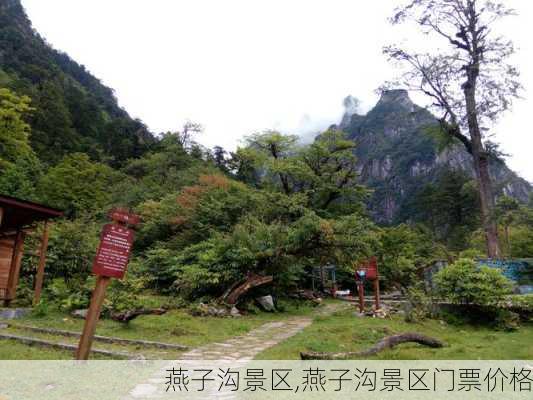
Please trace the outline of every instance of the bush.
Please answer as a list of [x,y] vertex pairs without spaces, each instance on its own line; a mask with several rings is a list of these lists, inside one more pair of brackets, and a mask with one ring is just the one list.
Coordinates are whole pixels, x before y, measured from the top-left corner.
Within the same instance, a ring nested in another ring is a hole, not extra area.
[[416,323],[421,321],[432,315],[433,309],[433,303],[431,297],[422,289],[421,285],[416,285],[409,288],[406,294],[407,300],[405,308],[405,321],[411,323]]
[[48,315],[49,311],[49,306],[46,300],[42,299],[39,303],[34,306],[31,311],[31,316],[37,318],[42,318]]
[[483,266],[478,267],[474,261],[470,259],[459,259],[459,260],[440,271],[435,276],[435,282],[437,289],[437,293],[445,299],[455,304],[459,304],[492,305],[497,303],[512,291],[512,282],[509,280],[498,270]]
[[94,280],[89,279],[84,285],[79,282],[68,284],[62,279],[58,278],[52,280],[45,289],[45,300],[51,305],[62,311],[71,311],[77,309],[81,309],[88,308],[92,289],[94,286]]
[[497,329],[507,331],[513,331],[517,330],[520,326],[520,316],[516,313],[509,310],[501,309],[497,309],[495,313],[494,320],[494,327]]

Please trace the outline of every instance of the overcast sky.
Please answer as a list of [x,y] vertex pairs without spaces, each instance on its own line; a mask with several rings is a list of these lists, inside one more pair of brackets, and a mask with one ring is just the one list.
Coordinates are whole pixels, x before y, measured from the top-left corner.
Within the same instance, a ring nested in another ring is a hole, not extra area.
[[[307,134],[339,121],[343,111],[342,100],[348,93],[360,99],[364,112],[376,103],[375,89],[397,72],[381,54],[382,45],[409,39],[409,45],[428,46],[427,38],[407,28],[390,27],[387,20],[398,1],[310,0],[73,0],[21,0],[34,26],[55,48],[67,53],[115,91],[120,104],[134,117],[142,119],[155,133],[177,129],[187,120],[203,123],[205,131],[200,140],[206,146],[220,145],[232,151],[244,135],[267,129],[277,129],[290,133]],[[493,130],[496,139],[511,156],[508,160],[510,166],[528,180],[533,181],[532,95],[533,91],[532,63],[533,47],[533,2],[528,0],[505,0],[521,13],[503,26],[504,33],[513,40],[518,49],[514,62],[519,66],[526,89],[525,95]],[[419,104],[424,105],[425,98],[412,96]]]

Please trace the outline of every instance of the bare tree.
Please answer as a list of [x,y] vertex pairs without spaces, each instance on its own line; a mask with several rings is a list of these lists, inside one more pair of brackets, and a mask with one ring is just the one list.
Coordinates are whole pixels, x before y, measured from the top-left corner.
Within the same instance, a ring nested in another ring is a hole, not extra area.
[[183,148],[189,149],[194,141],[194,137],[199,134],[203,132],[203,127],[201,124],[189,121],[184,123],[181,132],[178,132],[178,139]]
[[405,71],[394,84],[422,92],[431,98],[433,109],[439,113],[442,131],[461,142],[472,156],[480,196],[482,220],[486,238],[488,257],[495,258],[501,257],[496,220],[493,218],[494,198],[489,170],[490,144],[486,139],[488,129],[519,95],[520,87],[518,70],[507,62],[514,51],[512,42],[492,33],[492,28],[499,19],[515,14],[514,10],[505,7],[501,2],[489,0],[411,0],[408,4],[397,9],[390,23],[397,24],[412,20],[419,25],[424,33],[435,35],[443,39],[444,47],[433,52],[412,52],[393,45],[384,48],[384,52],[390,59],[406,67]]

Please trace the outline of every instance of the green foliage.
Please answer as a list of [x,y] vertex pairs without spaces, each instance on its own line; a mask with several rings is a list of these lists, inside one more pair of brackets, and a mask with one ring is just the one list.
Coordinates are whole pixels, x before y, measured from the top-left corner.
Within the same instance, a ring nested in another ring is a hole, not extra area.
[[433,314],[433,303],[431,298],[424,290],[422,281],[419,284],[409,287],[406,294],[407,300],[405,308],[405,322],[417,323],[422,321]]
[[[149,282],[152,287],[165,292],[176,290],[182,295],[191,297],[207,294],[218,294],[228,286],[244,277],[247,272],[274,275],[276,286],[283,287],[294,285],[302,279],[304,267],[330,260],[350,264],[354,254],[371,254],[370,247],[376,247],[376,236],[372,237],[373,224],[362,216],[352,215],[333,220],[323,219],[306,207],[307,199],[304,193],[287,194],[254,189],[219,175],[201,175],[196,185],[184,187],[180,193],[168,196],[159,202],[146,202],[139,208],[145,222],[139,234],[139,242],[142,248],[150,247],[138,261],[140,271],[150,277]],[[175,287],[170,286],[175,281]]]
[[498,200],[495,207],[494,217],[503,231],[503,246],[504,254],[510,257],[521,258],[525,258],[533,256],[533,208],[528,205],[521,204],[516,199],[506,196],[501,196]]
[[140,295],[141,291],[145,288],[146,284],[145,280],[129,276],[122,280],[113,279],[109,286],[103,308],[104,316],[114,312],[121,312],[134,310],[144,307]]
[[362,201],[367,193],[357,182],[356,159],[353,154],[355,143],[347,139],[343,132],[332,129],[320,134],[312,144],[298,147],[296,135],[284,135],[272,131],[247,137],[245,148],[238,149],[233,162],[236,167],[236,176],[244,181],[269,190],[278,190],[286,195],[303,194],[307,200],[306,206],[322,216],[346,215],[364,210]]
[[24,120],[32,109],[30,105],[30,99],[26,96],[18,96],[6,88],[0,88],[0,192],[11,196],[32,199],[36,197],[35,190],[36,182],[41,172],[41,167],[39,161],[30,145],[30,125]]
[[449,170],[451,171],[443,171],[435,182],[427,185],[413,195],[409,205],[405,210],[414,221],[421,223],[428,227],[435,239],[445,244],[452,250],[460,251],[465,249],[468,245],[470,236],[480,225],[480,216],[478,194],[474,182],[462,172]]
[[49,313],[50,309],[49,305],[47,301],[43,299],[41,299],[41,301],[37,304],[32,307],[31,313],[32,317],[41,318],[47,316]]
[[49,244],[47,255],[48,264],[46,270],[46,283],[49,279],[60,278],[67,282],[72,281],[75,285],[83,282],[89,273],[96,250],[100,231],[100,224],[86,217],[81,217],[74,220],[60,220],[51,226]]
[[27,162],[36,159],[29,142],[30,125],[23,118],[31,111],[30,100],[27,96],[18,96],[6,88],[0,88],[0,168],[5,168],[10,165],[23,161]]
[[131,206],[135,206],[146,201],[160,200],[168,194],[177,192],[185,186],[194,184],[197,180],[199,175],[213,173],[215,169],[200,159],[194,158],[183,146],[179,133],[169,133],[162,136],[161,140],[153,146],[153,150],[138,158],[129,160],[123,169],[124,173],[133,178],[134,182],[127,179],[115,186],[115,197],[125,204]]
[[431,241],[427,232],[422,229],[409,227],[408,225],[402,224],[397,226],[383,229],[380,239],[381,243],[381,247],[379,251],[379,258],[380,274],[384,277],[386,285],[393,286],[404,292],[415,283],[419,281],[418,274],[421,268],[428,266],[434,261],[444,256],[442,248]]
[[484,266],[478,267],[474,261],[469,259],[460,259],[437,273],[434,278],[438,293],[444,298],[453,303],[458,304],[473,304],[481,306],[496,304],[504,298],[504,296],[510,293],[512,289],[512,283],[498,270]]
[[93,279],[88,282],[67,282],[63,279],[57,277],[47,284],[44,294],[45,303],[49,305],[52,304],[62,311],[71,311],[77,309],[83,309],[88,308],[90,300],[91,292],[94,287],[94,281]]
[[3,6],[0,10],[0,80],[1,86],[6,86],[32,98],[34,111],[29,121],[32,131],[31,144],[42,161],[54,163],[70,152],[87,152],[93,159],[107,160],[115,166],[122,165],[128,158],[140,156],[155,141],[142,122],[134,120],[118,105],[112,90],[105,86],[82,66],[73,61],[70,57],[51,48],[33,29],[22,7],[15,3]]
[[40,198],[47,204],[65,210],[67,216],[73,217],[86,213],[100,212],[110,204],[112,187],[121,181],[127,179],[124,175],[103,164],[91,161],[87,155],[82,153],[74,153],[67,156],[57,165],[49,169],[39,182],[38,191]]
[[138,274],[146,277],[146,284],[161,293],[169,293],[176,279],[178,260],[178,256],[176,252],[161,246],[157,246],[146,251],[142,257],[133,261],[130,270],[134,270],[138,271]]

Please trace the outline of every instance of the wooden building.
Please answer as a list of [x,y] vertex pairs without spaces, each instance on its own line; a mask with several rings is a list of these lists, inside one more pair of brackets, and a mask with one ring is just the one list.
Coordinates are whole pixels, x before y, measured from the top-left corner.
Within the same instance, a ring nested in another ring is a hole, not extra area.
[[37,224],[44,223],[40,239],[39,250],[36,255],[38,261],[35,282],[34,304],[39,303],[43,281],[47,247],[48,245],[49,220],[63,215],[62,211],[38,204],[3,195],[0,195],[0,300],[4,301],[4,306],[8,307],[10,303],[15,297],[18,284],[22,259],[24,252],[24,244],[26,235],[36,230]]

